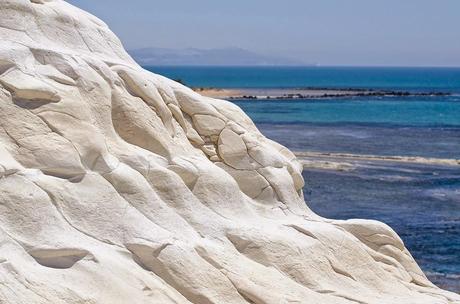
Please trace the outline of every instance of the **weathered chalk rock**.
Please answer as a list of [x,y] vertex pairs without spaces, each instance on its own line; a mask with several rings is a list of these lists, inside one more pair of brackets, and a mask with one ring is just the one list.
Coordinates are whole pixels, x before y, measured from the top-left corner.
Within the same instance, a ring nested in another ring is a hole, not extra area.
[[1,0],[0,5],[0,303],[193,303],[198,304],[261,303],[459,303],[460,296],[439,289],[429,282],[396,234],[387,226],[378,222],[361,220],[337,221],[321,218],[310,211],[303,199],[301,166],[289,150],[265,138],[246,115],[235,105],[225,101],[206,98],[175,82],[144,70],[130,58],[117,38],[102,21],[60,0]]

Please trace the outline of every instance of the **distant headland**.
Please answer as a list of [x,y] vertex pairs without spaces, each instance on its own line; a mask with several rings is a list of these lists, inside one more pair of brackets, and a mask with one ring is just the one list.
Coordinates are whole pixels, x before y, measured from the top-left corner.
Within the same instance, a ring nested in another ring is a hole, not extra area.
[[312,66],[314,65],[299,60],[278,56],[261,54],[240,48],[234,47],[207,49],[193,48],[176,49],[166,48],[151,48],[133,49],[128,51],[131,56],[142,66]]

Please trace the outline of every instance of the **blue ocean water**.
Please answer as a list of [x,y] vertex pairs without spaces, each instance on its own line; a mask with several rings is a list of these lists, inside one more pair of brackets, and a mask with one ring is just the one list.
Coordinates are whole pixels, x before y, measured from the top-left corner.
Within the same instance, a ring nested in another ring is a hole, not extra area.
[[460,127],[460,96],[433,96],[427,97],[415,96],[403,98],[399,97],[349,98],[306,100],[240,100],[234,101],[247,112],[256,123],[296,124],[300,123],[359,124],[372,124],[401,125],[415,127]]
[[[307,100],[234,100],[254,121],[262,133],[295,151],[302,151],[384,156],[413,156],[450,159],[460,159],[460,69],[414,68],[308,68],[177,67],[160,67],[150,69],[171,78],[183,80],[186,84],[197,87],[248,88],[361,88],[433,92],[449,92],[452,96],[365,97]],[[444,288],[460,292],[460,166],[448,166],[436,164],[385,162],[367,160],[354,170],[345,171],[306,169],[303,174],[306,181],[304,193],[309,206],[320,215],[335,219],[364,218],[381,220],[395,229],[429,278],[436,284]]]
[[385,68],[357,67],[173,67],[164,66],[160,67],[144,67],[149,70],[172,79],[182,79],[188,86],[199,87],[242,88],[297,88],[314,87],[325,88],[359,88],[392,89],[419,91],[437,91],[460,92],[460,68],[405,68],[391,67]]

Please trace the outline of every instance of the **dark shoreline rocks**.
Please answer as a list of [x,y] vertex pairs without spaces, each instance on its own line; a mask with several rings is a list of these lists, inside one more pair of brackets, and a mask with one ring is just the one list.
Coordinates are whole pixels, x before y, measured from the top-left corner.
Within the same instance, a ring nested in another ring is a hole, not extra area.
[[[353,93],[332,93],[316,94],[312,95],[299,93],[292,93],[280,95],[266,96],[250,95],[234,96],[230,96],[228,99],[234,100],[237,99],[266,100],[264,99],[320,99],[337,98],[360,97],[414,97],[418,96],[425,97],[444,96],[448,96],[452,95],[451,93],[441,92],[419,92],[397,91],[370,91],[347,89],[349,91],[353,91]],[[347,91],[347,90],[339,90],[342,91]]]

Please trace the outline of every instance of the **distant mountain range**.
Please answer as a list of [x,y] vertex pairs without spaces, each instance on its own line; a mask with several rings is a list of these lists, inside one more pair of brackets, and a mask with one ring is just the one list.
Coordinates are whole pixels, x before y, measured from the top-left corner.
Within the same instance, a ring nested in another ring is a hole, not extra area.
[[128,51],[133,58],[142,66],[163,66],[167,65],[188,66],[284,66],[288,66],[309,65],[301,61],[280,57],[263,55],[239,48],[203,49],[192,48],[182,49],[152,48],[143,48]]

